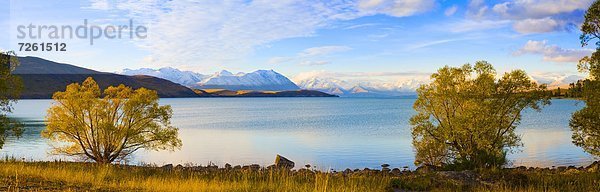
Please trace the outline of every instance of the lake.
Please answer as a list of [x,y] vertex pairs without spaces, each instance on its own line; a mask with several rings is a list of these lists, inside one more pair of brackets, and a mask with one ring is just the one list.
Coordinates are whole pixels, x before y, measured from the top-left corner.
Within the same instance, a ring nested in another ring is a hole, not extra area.
[[[179,135],[184,144],[181,150],[173,152],[139,151],[130,160],[129,164],[153,163],[158,165],[191,163],[205,165],[211,162],[221,166],[226,163],[246,165],[256,163],[266,166],[272,164],[276,155],[280,154],[296,162],[297,168],[306,164],[316,165],[319,169],[372,168],[380,168],[380,164],[387,163],[394,167],[410,166],[414,169],[414,152],[412,148],[409,119],[415,113],[412,109],[414,99],[384,98],[188,98],[184,99],[161,99],[161,104],[172,106],[174,114],[172,124],[180,129]],[[593,158],[571,143],[571,133],[568,125],[571,114],[582,107],[583,103],[573,100],[553,100],[551,105],[544,108],[542,112],[526,111],[517,131],[522,137],[524,146],[508,156],[513,166],[538,166],[542,167],[567,165],[584,166],[592,162]],[[15,111],[11,116],[21,119],[26,125],[26,131],[21,139],[9,138],[0,152],[1,156],[12,156],[29,160],[52,160],[66,157],[48,155],[50,150],[49,143],[40,137],[40,131],[44,129],[43,120],[47,109],[51,104],[52,100],[20,100],[15,106]]]

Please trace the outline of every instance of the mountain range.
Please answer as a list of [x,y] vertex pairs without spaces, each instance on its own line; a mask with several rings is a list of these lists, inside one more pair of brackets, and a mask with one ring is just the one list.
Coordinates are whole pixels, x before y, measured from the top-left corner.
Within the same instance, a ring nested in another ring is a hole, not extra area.
[[[301,79],[295,79],[293,82],[283,75],[271,70],[260,70],[249,73],[238,73],[234,74],[225,70],[209,75],[205,75],[188,71],[182,71],[172,68],[162,68],[157,70],[145,68],[136,70],[126,69],[120,74],[131,75],[148,75],[166,79],[191,88],[202,89],[252,90],[282,91],[303,89],[304,90],[314,90],[346,97],[391,97],[414,96],[417,88],[423,84],[429,83],[429,80],[410,78],[392,82],[372,80],[343,80],[338,78],[314,76]],[[546,73],[542,74],[534,74],[529,76],[534,80],[540,84],[547,84],[549,88],[566,87],[571,83],[584,78],[584,76],[559,73]]]
[[314,90],[336,95],[351,97],[383,97],[413,95],[417,87],[425,82],[416,80],[400,81],[394,83],[359,81],[347,81],[330,78],[313,78],[300,80],[294,83],[288,78],[283,75],[272,70],[259,70],[249,73],[240,72],[235,74],[226,70],[219,71],[211,75],[205,75],[189,71],[183,71],[169,67],[167,68],[156,69],[143,68],[135,70],[129,69],[124,70],[119,74],[128,75],[147,75],[162,78],[195,89],[214,89],[268,91],[309,90]]
[[145,68],[135,70],[126,69],[120,74],[127,75],[147,75],[161,78],[169,80],[191,88],[200,89],[216,89],[239,90],[279,91],[299,90],[300,88],[286,77],[272,70],[259,70],[249,73],[238,73],[234,74],[226,70],[221,71],[210,75],[203,75],[198,73],[187,71],[182,71],[172,68],[163,68],[156,70]]
[[[219,78],[205,78],[199,74],[184,72],[171,68],[166,68],[156,72],[149,70],[143,70],[147,75],[126,75],[101,72],[88,69],[67,64],[59,63],[35,57],[19,57],[20,64],[11,74],[21,77],[24,88],[21,93],[21,99],[50,99],[55,92],[64,91],[67,85],[74,83],[82,83],[86,78],[91,77],[97,82],[101,89],[122,84],[137,89],[142,87],[157,91],[158,95],[163,98],[202,97],[336,97],[334,95],[312,90],[299,90],[295,85],[281,88],[290,88],[290,91],[244,91],[214,90],[208,91],[187,87],[181,84],[196,85],[194,82],[205,80],[209,86],[212,82],[222,82],[214,80]],[[257,73],[239,75],[239,80],[245,80],[252,82],[253,77],[257,81],[267,84],[271,82],[278,83],[284,83],[287,78],[276,77],[278,74],[272,71],[260,71]],[[177,78],[172,80],[155,77],[165,73],[166,77]],[[269,79],[276,79],[272,81],[258,81],[262,78]],[[234,76],[225,73],[220,76]],[[177,84],[171,81],[179,81]],[[257,88],[263,88],[258,85]],[[197,85],[200,87],[204,85]]]

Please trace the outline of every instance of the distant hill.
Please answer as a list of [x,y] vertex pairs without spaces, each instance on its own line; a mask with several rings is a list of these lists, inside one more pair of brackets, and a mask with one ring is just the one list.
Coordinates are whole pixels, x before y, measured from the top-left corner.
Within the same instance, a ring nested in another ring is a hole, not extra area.
[[19,57],[21,63],[13,73],[21,77],[24,85],[24,89],[21,95],[22,99],[49,99],[56,91],[64,91],[67,85],[74,83],[81,83],[88,77],[93,77],[103,89],[109,86],[116,86],[122,84],[136,89],[142,87],[156,91],[160,97],[167,98],[190,97],[196,97],[200,96],[192,90],[184,86],[159,78],[147,76],[128,76],[109,73],[105,73],[79,67],[67,64],[58,63],[40,58],[32,57]]
[[20,64],[12,74],[108,74],[76,66],[67,64],[59,63],[35,57],[19,57]]

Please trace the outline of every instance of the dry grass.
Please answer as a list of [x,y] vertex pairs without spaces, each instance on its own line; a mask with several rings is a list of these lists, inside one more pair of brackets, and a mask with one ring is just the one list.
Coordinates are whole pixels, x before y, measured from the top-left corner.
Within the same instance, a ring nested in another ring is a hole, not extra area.
[[154,167],[107,165],[98,165],[90,163],[56,162],[34,162],[0,161],[0,191],[317,191],[442,191],[600,191],[600,173],[578,169],[571,169],[563,171],[545,169],[525,170],[512,169],[490,170],[475,172],[432,172],[428,173],[406,172],[399,174],[384,173],[376,171],[361,171],[347,174],[315,172],[306,170],[296,171],[274,170],[267,170],[263,169],[259,171],[236,169],[211,169],[177,168],[170,170]]
[[105,191],[385,191],[392,178],[384,175],[372,176],[344,176],[340,174],[336,174],[305,172],[296,172],[272,170],[257,171],[245,170],[196,171],[188,170],[166,170],[159,168],[88,164],[84,163],[48,162],[25,163],[21,162],[1,162],[0,167],[0,190],[5,191],[30,190],[66,190],[79,191],[84,190]]

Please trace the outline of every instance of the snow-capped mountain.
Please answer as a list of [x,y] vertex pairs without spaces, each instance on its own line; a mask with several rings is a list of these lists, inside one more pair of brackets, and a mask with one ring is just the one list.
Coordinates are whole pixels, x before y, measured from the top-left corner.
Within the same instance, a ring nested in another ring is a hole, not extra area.
[[312,77],[312,78],[301,80],[296,83],[303,89],[316,90],[332,94],[349,97],[370,97],[401,96],[414,95],[417,88],[422,84],[426,83],[428,82],[414,79],[406,80],[400,80],[393,83],[381,81],[348,81],[331,78]]
[[228,71],[224,70],[211,75],[198,83],[193,87],[203,89],[217,89],[240,90],[256,90],[271,91],[294,90],[301,89],[286,77],[272,70],[259,70],[249,73],[240,73],[234,74]]
[[156,77],[168,80],[175,83],[190,87],[195,85],[199,82],[206,78],[206,76],[201,74],[189,71],[181,71],[175,68],[167,67],[168,68],[163,68],[156,70],[147,68],[143,68],[135,70],[129,69],[124,69],[120,74],[133,76],[134,75],[144,75]]
[[272,70],[260,70],[249,73],[240,72],[235,74],[225,70],[218,72],[212,75],[205,75],[189,71],[182,71],[171,67],[154,70],[156,69],[143,68],[135,70],[127,69],[123,70],[120,74],[127,75],[143,75],[152,76],[168,80],[191,88],[208,89],[248,90],[274,91],[293,90],[301,89],[286,77]]
[[535,80],[538,84],[545,84],[551,89],[560,87],[564,88],[568,87],[570,83],[574,83],[578,81],[579,80],[585,79],[587,77],[580,75],[566,74],[558,73],[545,73],[541,74],[535,74],[531,75],[531,78]]

